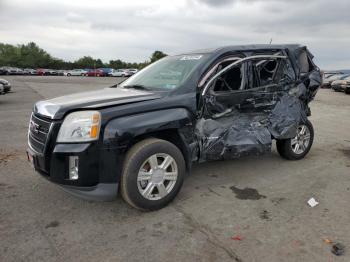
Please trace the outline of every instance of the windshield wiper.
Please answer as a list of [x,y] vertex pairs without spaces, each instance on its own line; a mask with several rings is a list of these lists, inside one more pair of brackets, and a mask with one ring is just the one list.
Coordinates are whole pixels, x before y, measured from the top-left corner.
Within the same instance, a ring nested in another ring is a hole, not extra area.
[[151,89],[143,85],[137,84],[133,84],[135,85],[127,85],[122,87],[125,88],[131,88],[143,90],[149,90]]

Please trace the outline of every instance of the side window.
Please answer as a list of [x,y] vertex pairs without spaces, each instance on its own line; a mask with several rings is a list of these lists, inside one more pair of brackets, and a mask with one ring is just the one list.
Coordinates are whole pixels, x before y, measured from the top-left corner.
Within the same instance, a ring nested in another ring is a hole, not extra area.
[[[241,59],[241,57],[235,56],[229,56],[225,58],[224,59],[213,66],[207,72],[202,78],[198,84],[198,88],[203,87],[219,72],[226,67],[240,59]],[[212,88],[212,85],[211,86]]]
[[[242,65],[237,65],[230,69],[215,80],[214,83],[213,91],[216,92],[230,92],[238,90],[240,90],[242,86]],[[227,66],[228,65],[222,64],[218,69],[218,71]]]
[[282,83],[280,82],[287,83],[293,81],[295,78],[295,73],[288,59],[266,59],[264,60],[260,60],[253,62],[252,69],[254,77],[252,81],[253,83],[252,87],[267,86]]
[[278,61],[274,59],[269,59],[271,60],[258,60],[253,63],[253,71],[255,75],[258,79],[258,81],[254,81],[254,87],[260,86],[264,86],[274,84],[276,83],[275,78],[279,65]]

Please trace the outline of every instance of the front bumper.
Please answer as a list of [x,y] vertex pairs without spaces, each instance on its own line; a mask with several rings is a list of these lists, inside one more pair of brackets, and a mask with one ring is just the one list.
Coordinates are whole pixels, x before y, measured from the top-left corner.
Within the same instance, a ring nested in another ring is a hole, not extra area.
[[118,192],[118,183],[112,184],[114,183],[100,183],[95,186],[91,187],[80,187],[61,185],[60,186],[64,191],[83,199],[97,201],[110,201],[114,200],[117,196]]
[[[84,199],[102,201],[109,201],[115,199],[118,193],[119,173],[121,164],[115,150],[110,149],[106,150],[99,148],[96,144],[90,143],[78,144],[56,144],[53,148],[52,153],[37,153],[31,148],[27,149],[28,158],[36,171],[48,180],[60,186],[64,191]],[[69,174],[69,160],[71,156],[78,157],[78,179],[70,179]]]

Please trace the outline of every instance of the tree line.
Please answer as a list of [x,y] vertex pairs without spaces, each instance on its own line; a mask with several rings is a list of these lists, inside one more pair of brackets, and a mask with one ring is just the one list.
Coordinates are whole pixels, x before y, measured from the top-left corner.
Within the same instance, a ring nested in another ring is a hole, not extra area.
[[157,60],[167,55],[161,51],[154,51],[149,60],[139,63],[133,63],[122,61],[121,59],[111,60],[107,63],[104,63],[100,58],[96,59],[90,56],[85,56],[73,62],[63,60],[52,56],[47,52],[41,48],[34,42],[31,42],[27,44],[15,45],[0,43],[0,66],[9,66],[23,68],[39,68],[62,69],[68,70],[76,68],[99,68],[108,67],[116,69],[127,68],[135,68],[140,69]]

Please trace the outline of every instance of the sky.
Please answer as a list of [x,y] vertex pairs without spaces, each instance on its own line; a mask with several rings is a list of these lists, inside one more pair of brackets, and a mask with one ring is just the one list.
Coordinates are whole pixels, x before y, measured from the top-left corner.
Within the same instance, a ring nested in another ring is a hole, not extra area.
[[89,55],[107,62],[112,59],[120,59],[130,62],[140,62],[148,60],[153,51],[160,50],[171,55],[192,50],[230,45],[269,43],[272,38],[272,43],[298,43],[306,45],[315,56],[315,62],[323,69],[345,69],[350,67],[350,0],[182,0],[171,1],[161,0],[99,0],[0,0],[0,42],[12,44],[23,44],[33,41],[55,57],[73,61],[85,55]]

